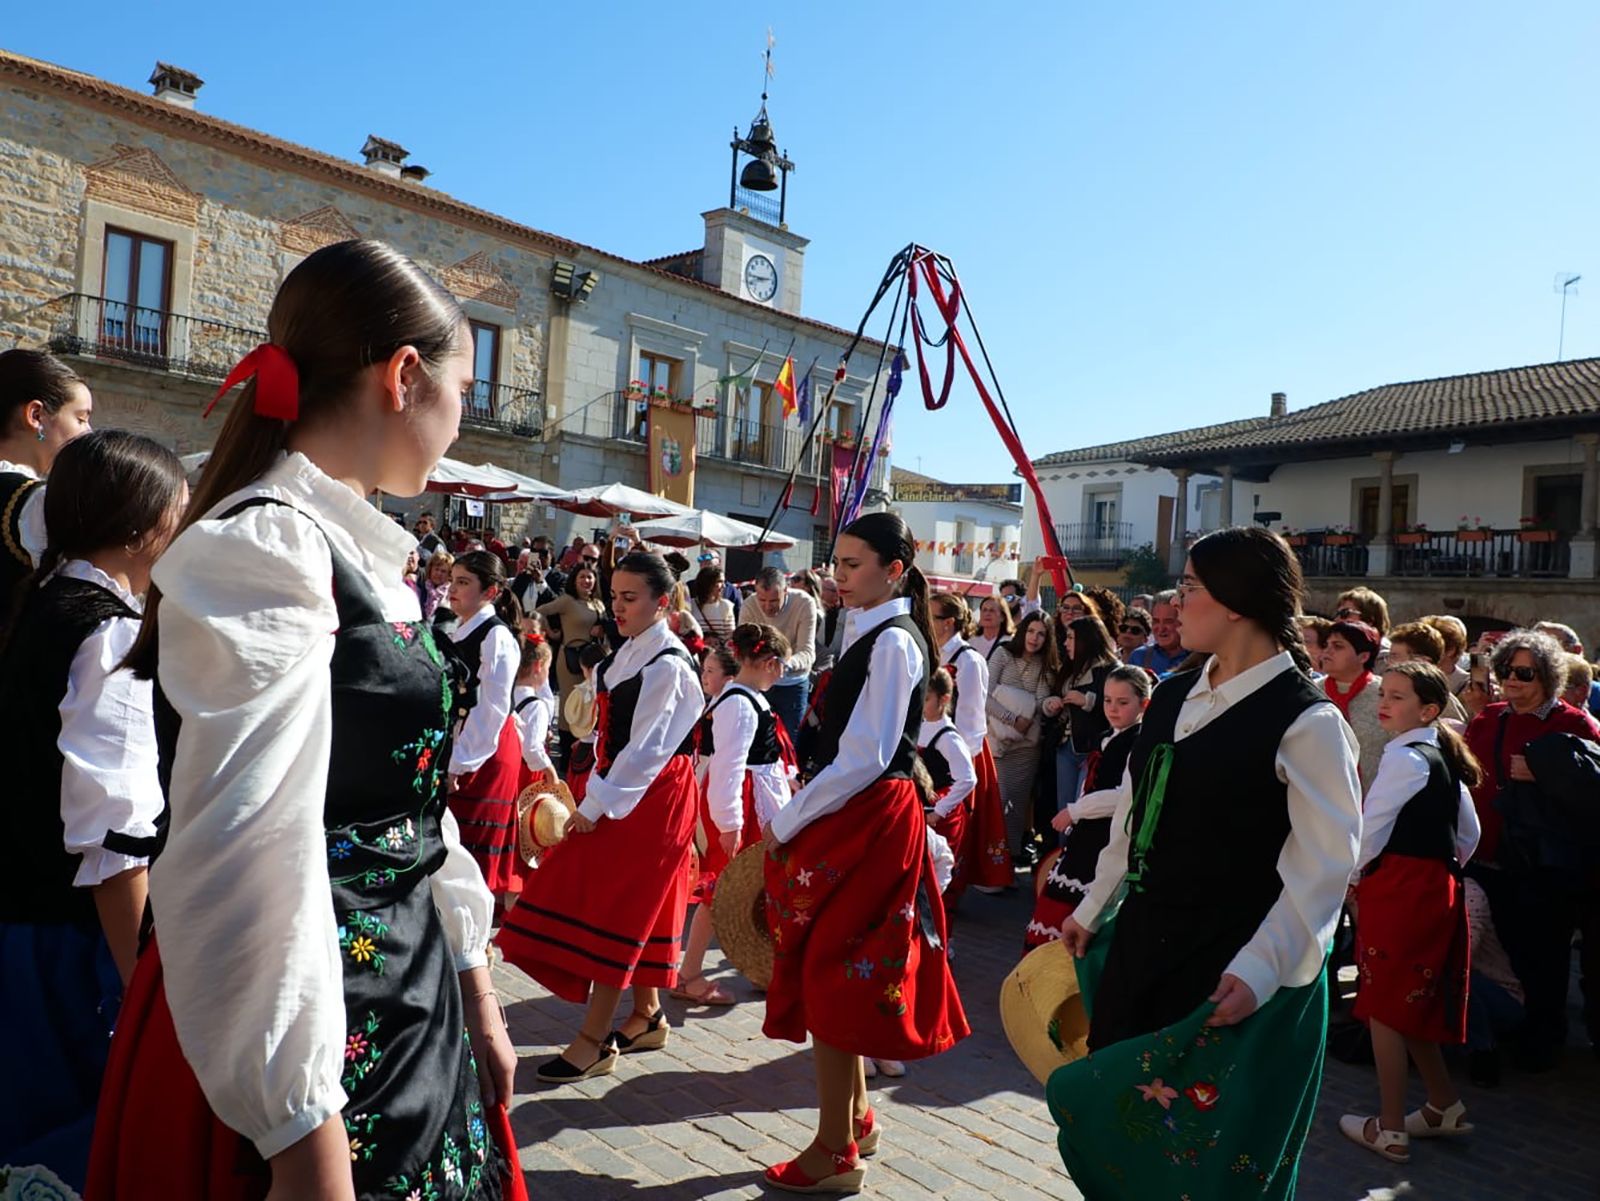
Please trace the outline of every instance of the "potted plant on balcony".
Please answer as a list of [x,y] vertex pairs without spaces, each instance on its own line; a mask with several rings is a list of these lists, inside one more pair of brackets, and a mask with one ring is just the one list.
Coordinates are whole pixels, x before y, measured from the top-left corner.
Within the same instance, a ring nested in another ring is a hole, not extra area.
[[639,400],[644,398],[646,389],[644,381],[636,379],[629,381],[624,391],[625,398],[631,400]]
[[1345,546],[1352,545],[1355,540],[1355,535],[1348,525],[1335,525],[1327,528],[1323,537],[1323,544],[1331,546]]
[[1303,547],[1309,545],[1310,539],[1308,534],[1301,530],[1285,525],[1280,533],[1291,547]]
[[1465,514],[1458,518],[1457,535],[1457,540],[1464,543],[1471,542],[1488,542],[1492,535],[1492,528],[1483,523],[1481,517],[1472,517],[1469,525],[1469,519]]
[[1524,516],[1520,519],[1519,542],[1554,542],[1557,538],[1558,534],[1549,518]]
[[1420,545],[1427,540],[1429,531],[1425,523],[1413,523],[1406,526],[1394,535],[1394,542],[1398,545]]

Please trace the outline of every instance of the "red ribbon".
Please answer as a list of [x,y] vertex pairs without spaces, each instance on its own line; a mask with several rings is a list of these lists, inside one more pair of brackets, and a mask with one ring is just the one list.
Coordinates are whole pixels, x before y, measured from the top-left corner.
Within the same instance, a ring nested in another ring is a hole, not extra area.
[[253,377],[256,382],[253,410],[258,416],[292,422],[299,417],[299,397],[298,370],[293,359],[283,348],[271,343],[262,343],[246,355],[231,371],[201,415],[206,418],[222,397],[233,388]]

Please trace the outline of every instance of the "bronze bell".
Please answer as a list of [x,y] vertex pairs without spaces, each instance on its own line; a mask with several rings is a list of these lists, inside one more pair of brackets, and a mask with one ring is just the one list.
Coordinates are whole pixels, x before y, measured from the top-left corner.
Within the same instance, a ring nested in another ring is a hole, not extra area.
[[748,152],[757,157],[764,157],[772,153],[776,148],[775,135],[772,127],[764,112],[754,120],[746,140]]
[[763,159],[752,159],[744,168],[740,178],[740,187],[748,191],[769,192],[777,189],[779,185],[776,171],[770,163]]

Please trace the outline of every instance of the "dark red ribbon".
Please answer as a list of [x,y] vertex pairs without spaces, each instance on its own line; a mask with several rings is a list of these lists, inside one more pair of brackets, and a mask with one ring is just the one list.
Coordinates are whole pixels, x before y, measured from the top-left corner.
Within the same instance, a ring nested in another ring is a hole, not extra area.
[[298,418],[299,408],[298,370],[292,357],[281,347],[271,343],[262,343],[250,352],[234,367],[203,412],[206,418],[221,398],[233,388],[254,377],[256,384],[253,410],[258,416],[292,422]]

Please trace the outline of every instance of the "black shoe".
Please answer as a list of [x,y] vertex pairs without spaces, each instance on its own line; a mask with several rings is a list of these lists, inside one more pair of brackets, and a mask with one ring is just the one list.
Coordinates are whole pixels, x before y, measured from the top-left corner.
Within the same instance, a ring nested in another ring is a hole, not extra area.
[[604,1044],[597,1044],[598,1057],[588,1068],[580,1068],[560,1054],[540,1065],[536,1072],[536,1079],[548,1083],[573,1083],[614,1072],[619,1056],[618,1050],[608,1039]]
[[646,1030],[633,1037],[626,1036],[619,1030],[614,1030],[609,1037],[608,1043],[622,1054],[662,1049],[666,1046],[671,1029],[666,1023],[664,1011],[660,1008],[649,1018]]
[[1039,857],[1038,851],[1032,842],[1026,844],[1013,854],[1014,865],[1031,868],[1037,864]]
[[1490,1088],[1499,1086],[1501,1082],[1501,1065],[1499,1053],[1494,1049],[1474,1051],[1469,1053],[1468,1075],[1472,1083],[1481,1087]]

